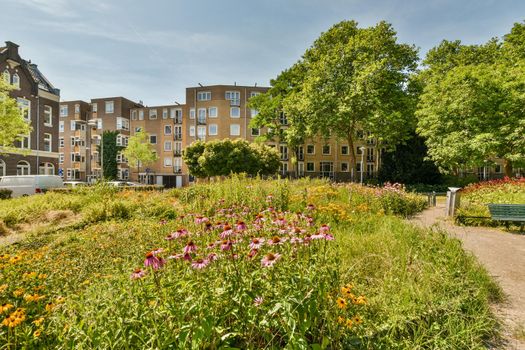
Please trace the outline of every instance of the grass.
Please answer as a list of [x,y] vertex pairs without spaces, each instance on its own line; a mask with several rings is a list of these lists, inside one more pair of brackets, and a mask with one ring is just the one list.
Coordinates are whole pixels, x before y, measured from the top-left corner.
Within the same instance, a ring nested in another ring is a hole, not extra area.
[[[45,210],[73,210],[63,203],[88,203],[78,209],[81,226],[39,232],[16,245],[4,248],[0,264],[0,304],[9,303],[14,307],[2,313],[5,318],[17,308],[23,308],[24,321],[14,327],[0,326],[0,343],[5,348],[173,348],[235,348],[428,349],[479,349],[498,339],[497,323],[488,305],[501,299],[501,291],[473,258],[462,250],[459,242],[438,231],[424,231],[407,224],[402,218],[424,208],[425,199],[394,188],[365,188],[355,185],[333,185],[320,181],[261,181],[235,177],[224,182],[161,193],[112,192],[98,191],[33,197],[47,207],[37,214],[45,218]],[[218,223],[243,221],[248,225],[247,232],[239,226],[230,250],[203,248],[228,229]],[[190,239],[198,246],[197,253],[191,253],[192,262],[214,251],[219,258],[202,269],[193,268],[191,263],[175,259],[168,260],[168,256],[183,252]],[[156,255],[168,261],[158,270],[142,267],[145,253],[160,247],[165,249]],[[251,259],[248,244],[253,237],[284,240],[284,244],[263,245]],[[184,227],[193,235],[166,241],[166,236]],[[270,252],[281,256],[271,267],[263,267],[261,262]],[[11,227],[30,220],[29,214],[19,214]],[[137,279],[129,278],[137,266],[147,275]],[[23,200],[0,202],[7,207],[23,206]],[[200,215],[213,223],[212,231],[205,231]],[[265,219],[257,229],[253,225],[257,212]],[[308,240],[309,244],[291,244],[292,237]],[[1,206],[0,217],[11,214],[11,209]],[[308,234],[334,235],[311,240]],[[290,235],[292,227],[303,231]]]
[[456,221],[461,224],[469,226],[486,226],[493,227],[506,225],[503,222],[490,219],[490,213],[488,209],[488,204],[525,204],[525,178],[519,179],[506,179],[482,182],[468,186],[461,192],[461,206],[457,212]]

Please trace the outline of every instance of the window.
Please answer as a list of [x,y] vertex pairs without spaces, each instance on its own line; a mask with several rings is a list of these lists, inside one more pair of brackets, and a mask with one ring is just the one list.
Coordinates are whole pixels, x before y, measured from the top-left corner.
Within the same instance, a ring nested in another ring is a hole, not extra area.
[[157,142],[157,136],[155,135],[150,135],[150,144],[156,144]]
[[3,77],[6,84],[11,84],[11,78],[10,73],[7,68],[6,68],[3,73]]
[[238,124],[231,124],[230,127],[230,135],[233,136],[240,136],[240,125]]
[[341,146],[341,154],[344,155],[348,155],[349,153],[349,147],[345,145]]
[[137,112],[138,111],[134,110],[132,111],[131,112],[131,120],[136,120],[137,118]]
[[17,73],[15,73],[12,77],[12,85],[16,88],[20,88],[20,79]]
[[142,128],[140,127],[135,127],[135,133],[141,132],[142,130]]
[[172,149],[172,142],[170,141],[165,141],[164,144],[164,151],[171,151]]
[[67,117],[68,115],[68,105],[60,105],[60,117]]
[[44,162],[46,163],[41,163],[39,167],[39,174],[42,175],[54,175],[55,171],[53,170],[55,169],[53,164],[52,163]]
[[189,119],[195,119],[195,108],[190,108],[189,115]]
[[182,153],[182,143],[180,142],[175,142],[174,145],[174,153],[176,156],[180,156]]
[[76,130],[76,121],[72,120],[70,122],[70,130],[72,131]]
[[217,107],[210,107],[208,110],[208,116],[211,118],[216,118],[217,116]]
[[106,101],[105,104],[105,113],[110,114],[110,113],[114,113],[114,101]]
[[285,145],[281,145],[279,146],[280,156],[281,160],[288,160],[288,147]]
[[357,130],[356,135],[357,133],[357,138],[360,139],[364,139],[364,131],[362,130]]
[[283,175],[287,175],[288,171],[288,163],[284,162],[281,162],[281,164],[279,168],[279,172]]
[[162,111],[162,119],[167,119],[168,117],[168,109],[166,108],[165,107]]
[[43,150],[49,152],[53,151],[52,150],[52,136],[53,135],[45,133],[43,139]]
[[101,119],[97,119],[97,127],[98,129],[102,129],[103,127],[103,120]]
[[208,127],[208,133],[213,136],[218,135],[218,128],[217,124],[209,124]]
[[144,120],[144,112],[143,110],[139,110],[138,117],[139,120]]
[[252,118],[258,115],[259,111],[256,109],[251,109],[250,112],[250,114]]
[[205,123],[206,121],[206,108],[199,108],[198,111],[198,123]]
[[61,121],[59,121],[59,132],[64,132],[65,124],[63,120]]
[[177,140],[182,140],[182,126],[175,126],[174,129],[174,139]]
[[374,171],[374,164],[372,163],[368,163],[367,166],[366,174],[369,176],[373,175]]
[[226,91],[225,94],[225,98],[226,100],[230,100],[232,105],[237,104],[237,105],[240,104],[240,92],[238,91]]
[[494,169],[495,173],[501,173],[501,165],[497,164],[498,165],[495,165]]
[[175,120],[174,122],[178,124],[182,124],[182,119],[183,115],[182,113],[182,109],[175,109]]
[[18,141],[17,142],[17,147],[19,148],[26,149],[30,149],[30,136],[28,135],[20,135],[20,137]]
[[64,163],[64,158],[65,160],[64,153],[59,153],[59,162],[60,164]]
[[172,119],[174,119],[176,114],[176,110],[175,108],[171,108],[170,111],[169,117]]
[[165,157],[164,160],[164,167],[171,167],[173,163],[172,158],[173,157]]
[[157,119],[157,109],[150,109],[149,112],[149,118],[150,120],[154,120]]
[[117,117],[116,124],[116,129],[119,130],[124,130],[129,131],[129,120],[125,118],[119,117]]
[[279,117],[279,121],[281,125],[288,125],[288,121],[286,115],[285,116],[284,112],[281,112]]
[[311,155],[315,154],[315,146],[310,144],[311,145],[307,145],[306,152],[307,154]]
[[211,92],[209,91],[202,91],[197,93],[197,100],[200,101],[207,101],[211,100]]
[[238,107],[231,107],[230,110],[230,117],[233,118],[240,118],[240,108]]
[[92,103],[92,111],[96,113],[98,110],[98,104],[96,103]]
[[199,140],[205,140],[206,132],[206,126],[198,126],[197,131],[197,135]]
[[260,92],[255,91],[251,91],[253,92],[250,92],[250,98],[253,97],[260,95]]
[[374,149],[372,148],[367,148],[367,153],[366,155],[367,161],[372,162],[374,161]]
[[347,162],[343,162],[342,164],[341,162],[341,171],[344,172],[348,172],[349,170],[349,164]]
[[75,145],[75,137],[70,137],[70,145],[73,146]]
[[17,100],[18,106],[22,113],[24,119],[26,120],[30,120],[30,111],[31,105],[29,100],[22,98],[17,98]]
[[314,172],[315,170],[314,163],[312,162],[307,162],[306,165],[306,171],[309,172]]
[[189,135],[192,137],[196,136],[195,135],[195,126],[190,126],[189,129]]
[[182,172],[182,160],[180,158],[176,158],[175,160],[174,167],[174,172],[178,173]]
[[80,106],[79,104],[75,104],[75,112],[76,114],[80,113]]
[[322,154],[325,155],[330,155],[331,151],[330,145],[323,145],[322,150]]
[[30,166],[28,162],[26,161],[19,161],[17,164],[17,175],[30,175]]
[[0,158],[0,177],[6,175],[6,163],[2,160]]
[[251,128],[251,136],[259,136],[260,134],[260,129],[258,128]]
[[64,139],[65,138],[61,137],[59,139],[59,147],[64,147],[65,141],[64,143]]
[[171,135],[172,133],[172,126],[170,125],[165,125],[164,128],[164,135]]

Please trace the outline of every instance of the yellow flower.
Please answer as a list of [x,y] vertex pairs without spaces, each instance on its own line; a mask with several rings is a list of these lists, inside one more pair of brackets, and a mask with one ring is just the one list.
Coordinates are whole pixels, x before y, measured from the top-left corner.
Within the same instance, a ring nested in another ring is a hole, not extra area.
[[47,276],[49,275],[45,274],[42,273],[38,275],[39,280],[40,279],[44,279],[48,277]]
[[61,296],[60,296],[56,298],[55,302],[58,304],[64,303],[65,302],[65,298]]
[[339,297],[336,302],[337,302],[338,307],[341,309],[345,309],[347,306],[347,301],[344,299]]
[[41,337],[40,336],[42,331],[40,330],[42,329],[37,329],[39,330],[36,330],[33,334],[35,338]]
[[50,302],[46,304],[45,309],[45,310],[49,312],[52,311],[55,306],[52,302]]
[[354,323],[351,319],[347,319],[345,325],[346,323],[346,327],[350,329],[352,328]]
[[38,295],[36,292],[34,295],[25,295],[24,298],[27,302],[31,302],[35,301],[36,302],[46,297],[42,295]]
[[353,300],[354,304],[360,305],[364,305],[367,304],[367,300],[365,296],[361,295],[362,296],[357,297],[355,303]]
[[10,263],[13,264],[14,264],[20,261],[21,259],[21,257],[16,255],[12,257],[9,260]]
[[37,327],[39,326],[43,323],[44,319],[44,317],[41,317],[33,321],[33,325],[34,323]]
[[345,321],[345,319],[341,316],[339,316],[337,321],[339,324],[343,324]]
[[0,259],[3,259],[7,260],[11,257],[10,256],[9,254],[1,254],[0,257]]
[[3,303],[5,304],[0,305],[0,314],[5,312],[6,311],[7,311],[14,307],[13,305],[8,303]]
[[363,322],[362,318],[358,315],[357,315],[353,317],[352,320],[355,324],[361,324]]
[[20,288],[16,290],[13,293],[14,296],[17,297],[22,296],[20,295],[24,294],[24,289]]
[[8,287],[8,285],[6,284],[2,284],[4,285],[0,285],[0,293],[4,292]]
[[23,279],[31,279],[36,277],[37,275],[37,273],[35,272],[26,272],[22,275]]

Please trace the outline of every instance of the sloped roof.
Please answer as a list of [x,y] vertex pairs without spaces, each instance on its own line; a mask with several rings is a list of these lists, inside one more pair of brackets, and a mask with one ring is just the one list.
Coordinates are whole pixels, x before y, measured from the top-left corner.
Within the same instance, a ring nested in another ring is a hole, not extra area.
[[30,73],[35,82],[38,84],[38,88],[56,95],[59,95],[59,89],[56,89],[42,73],[38,68],[37,65],[23,60],[23,63],[26,67]]

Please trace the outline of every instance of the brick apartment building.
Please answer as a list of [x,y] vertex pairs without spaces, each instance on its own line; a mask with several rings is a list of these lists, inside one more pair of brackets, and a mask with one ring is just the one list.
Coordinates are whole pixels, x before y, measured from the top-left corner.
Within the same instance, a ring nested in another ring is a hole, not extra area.
[[0,152],[0,176],[11,175],[56,174],[58,169],[58,115],[60,91],[53,86],[40,71],[35,63],[21,58],[17,44],[7,41],[4,47],[0,47],[0,77],[15,88],[10,93],[11,97],[16,99],[25,119],[32,127],[30,134],[24,136],[22,141],[16,142],[15,147],[20,149],[23,153],[16,153]]

